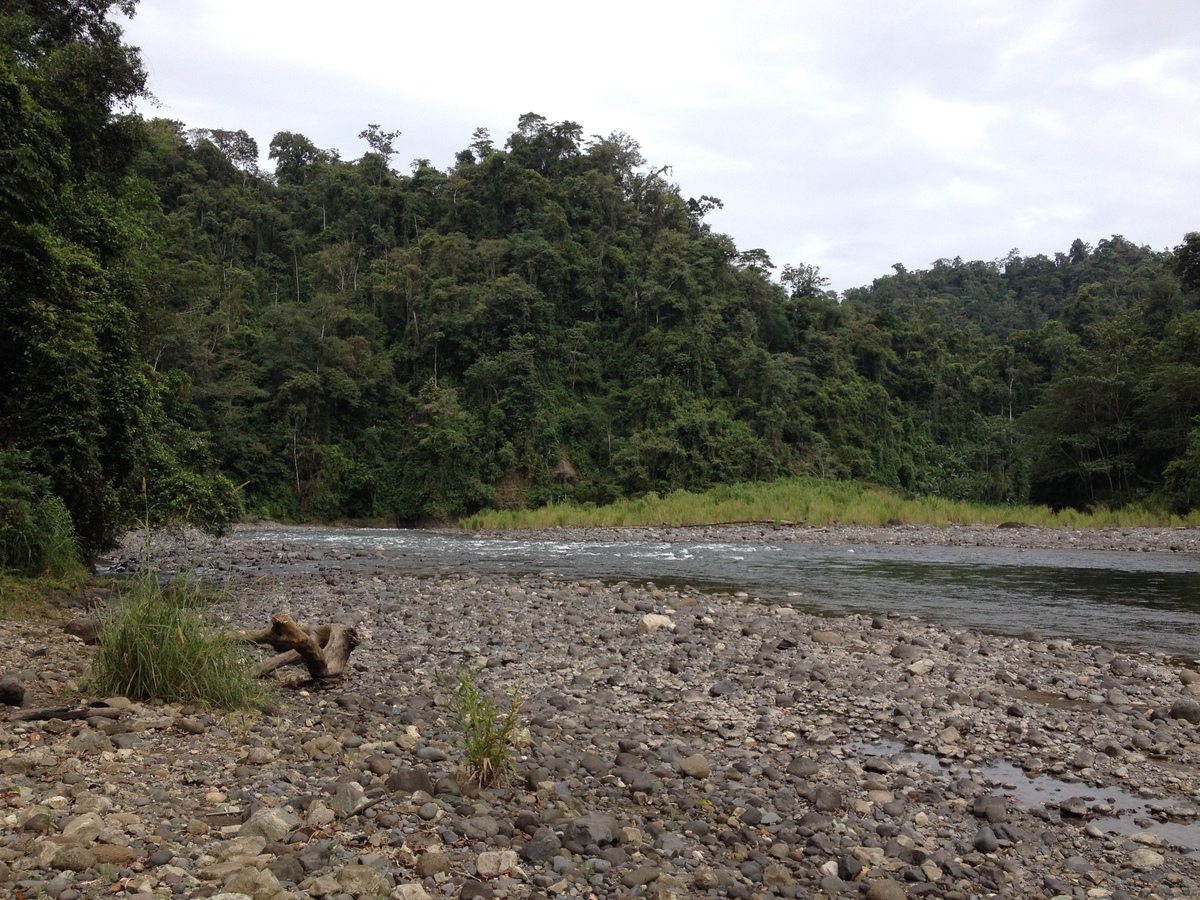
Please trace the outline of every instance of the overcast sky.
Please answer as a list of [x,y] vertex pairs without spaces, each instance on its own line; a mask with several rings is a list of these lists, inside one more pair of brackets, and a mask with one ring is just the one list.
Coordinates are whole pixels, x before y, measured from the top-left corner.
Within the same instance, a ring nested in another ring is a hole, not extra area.
[[627,131],[653,166],[670,165],[684,196],[715,195],[726,205],[707,220],[744,249],[764,248],[776,264],[817,264],[836,290],[867,284],[897,263],[923,269],[940,257],[995,260],[1017,247],[1025,255],[1065,251],[1076,236],[1091,244],[1114,233],[1158,249],[1176,246],[1187,231],[1200,230],[1200,3],[1195,0],[996,0],[812,0],[533,2],[410,3],[393,0],[342,0],[334,4],[287,0],[141,0],[126,41],[140,47],[159,106],[142,112],[181,120],[189,127],[245,129],[264,153],[274,133],[293,130],[351,160],[368,149],[356,136],[369,123],[399,131],[397,168],[421,157],[445,169],[481,125],[501,145],[525,111],[579,123],[587,135]]

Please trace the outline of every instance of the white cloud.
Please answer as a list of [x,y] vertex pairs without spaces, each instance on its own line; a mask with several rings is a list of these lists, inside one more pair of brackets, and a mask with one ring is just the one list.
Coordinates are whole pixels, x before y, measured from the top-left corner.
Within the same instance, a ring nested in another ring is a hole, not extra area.
[[991,106],[937,98],[911,91],[904,91],[899,98],[894,113],[898,126],[925,143],[933,153],[957,158],[968,153],[976,153],[984,149],[989,127],[998,114]]

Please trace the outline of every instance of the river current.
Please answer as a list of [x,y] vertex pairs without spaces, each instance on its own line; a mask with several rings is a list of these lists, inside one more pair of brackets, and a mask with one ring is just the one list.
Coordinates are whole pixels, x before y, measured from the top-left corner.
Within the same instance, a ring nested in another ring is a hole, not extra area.
[[1135,652],[1161,652],[1200,661],[1200,554],[1073,550],[1021,550],[1013,548],[720,542],[572,541],[501,539],[403,529],[270,528],[239,531],[238,538],[302,549],[308,546],[341,553],[341,558],[290,562],[286,568],[326,566],[354,569],[366,563],[411,574],[543,574],[576,579],[593,578],[747,594],[765,601],[791,604],[810,612],[914,615],[945,626],[1012,635],[1031,629],[1041,635],[1110,644]]

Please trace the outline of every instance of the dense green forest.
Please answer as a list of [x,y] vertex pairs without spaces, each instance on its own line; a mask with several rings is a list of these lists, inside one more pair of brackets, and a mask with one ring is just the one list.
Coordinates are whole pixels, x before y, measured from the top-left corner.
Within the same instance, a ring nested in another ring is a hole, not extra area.
[[281,518],[379,517],[405,523],[450,518],[482,508],[557,501],[603,503],[623,496],[798,474],[867,480],[908,492],[999,503],[1030,500],[1058,507],[1144,503],[1183,511],[1200,503],[1200,234],[1163,253],[1115,236],[1049,256],[1010,255],[992,262],[939,259],[924,271],[895,271],[838,297],[812,265],[775,266],[762,250],[743,251],[704,221],[720,200],[683,197],[666,167],[646,162],[629,135],[588,136],[581,125],[525,113],[503,141],[477,129],[447,169],[422,159],[399,171],[393,132],[368,124],[361,157],[346,160],[297,133],[277,133],[267,149],[273,172],[259,170],[260,148],[245,132],[142,119],[130,106],[144,92],[145,72],[108,13],[133,10],[133,0],[13,0],[0,11],[0,520],[0,565],[38,567],[25,535],[39,522],[69,519],[88,553],[133,521],[189,520],[216,526],[244,514]]

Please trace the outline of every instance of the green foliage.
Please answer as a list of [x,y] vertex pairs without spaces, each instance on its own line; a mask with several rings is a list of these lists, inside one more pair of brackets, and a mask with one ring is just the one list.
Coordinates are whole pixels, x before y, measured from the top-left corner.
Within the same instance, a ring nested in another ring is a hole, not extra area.
[[[406,522],[452,519],[491,506],[573,498],[582,503],[798,475],[865,479],[913,496],[1070,507],[1189,502],[1190,435],[1200,404],[1195,308],[1200,299],[1200,237],[1190,232],[1172,253],[1158,252],[1117,235],[1059,253],[985,261],[936,260],[925,270],[896,270],[838,298],[814,265],[775,265],[762,250],[742,250],[703,221],[722,202],[708,195],[686,199],[625,133],[587,138],[581,125],[525,113],[505,141],[479,129],[445,171],[418,159],[406,173],[393,170],[398,133],[368,124],[363,156],[345,160],[286,130],[269,143],[274,174],[257,169],[258,147],[245,131],[143,120],[123,112],[144,90],[144,70],[109,13],[133,11],[133,1],[13,0],[0,14],[0,385],[0,450],[19,449],[69,514],[84,553],[94,553],[133,518],[193,522],[217,529],[247,509],[286,519],[388,518]],[[568,457],[577,471],[570,482],[555,471]]]
[[[0,449],[24,452],[30,472],[46,479],[51,497],[39,498],[36,530],[52,527],[65,556],[72,531],[87,555],[107,544],[115,530],[131,523],[124,498],[148,475],[154,476],[168,519],[189,508],[218,524],[236,514],[232,493],[216,474],[181,458],[181,448],[203,443],[204,437],[167,418],[154,374],[141,358],[139,323],[150,305],[151,285],[143,248],[154,242],[146,219],[157,207],[157,198],[127,174],[144,131],[141,120],[118,112],[143,93],[145,75],[135,50],[121,43],[121,28],[108,18],[113,9],[132,15],[134,2],[14,2],[0,12],[0,290],[4,302],[0,347]],[[30,551],[23,566],[44,564]]]
[[243,645],[232,635],[212,632],[204,625],[203,610],[211,599],[202,581],[181,577],[167,587],[160,586],[154,573],[144,576],[119,611],[102,623],[89,689],[100,695],[118,695],[140,700],[202,704],[224,709],[237,709],[260,706],[266,701],[262,682],[253,677]]
[[28,455],[15,451],[0,452],[0,569],[26,576],[49,574],[58,578],[83,573],[81,556],[70,515],[61,499],[49,493],[49,480],[33,473],[30,469]]
[[464,666],[459,669],[454,678],[442,678],[443,682],[452,690],[450,709],[454,715],[469,777],[482,787],[490,787],[507,779],[516,772],[514,754],[520,735],[519,716],[521,701],[519,684],[507,699],[507,709],[502,711],[495,700],[483,692],[479,685],[479,677],[484,671],[482,667],[473,669]]

